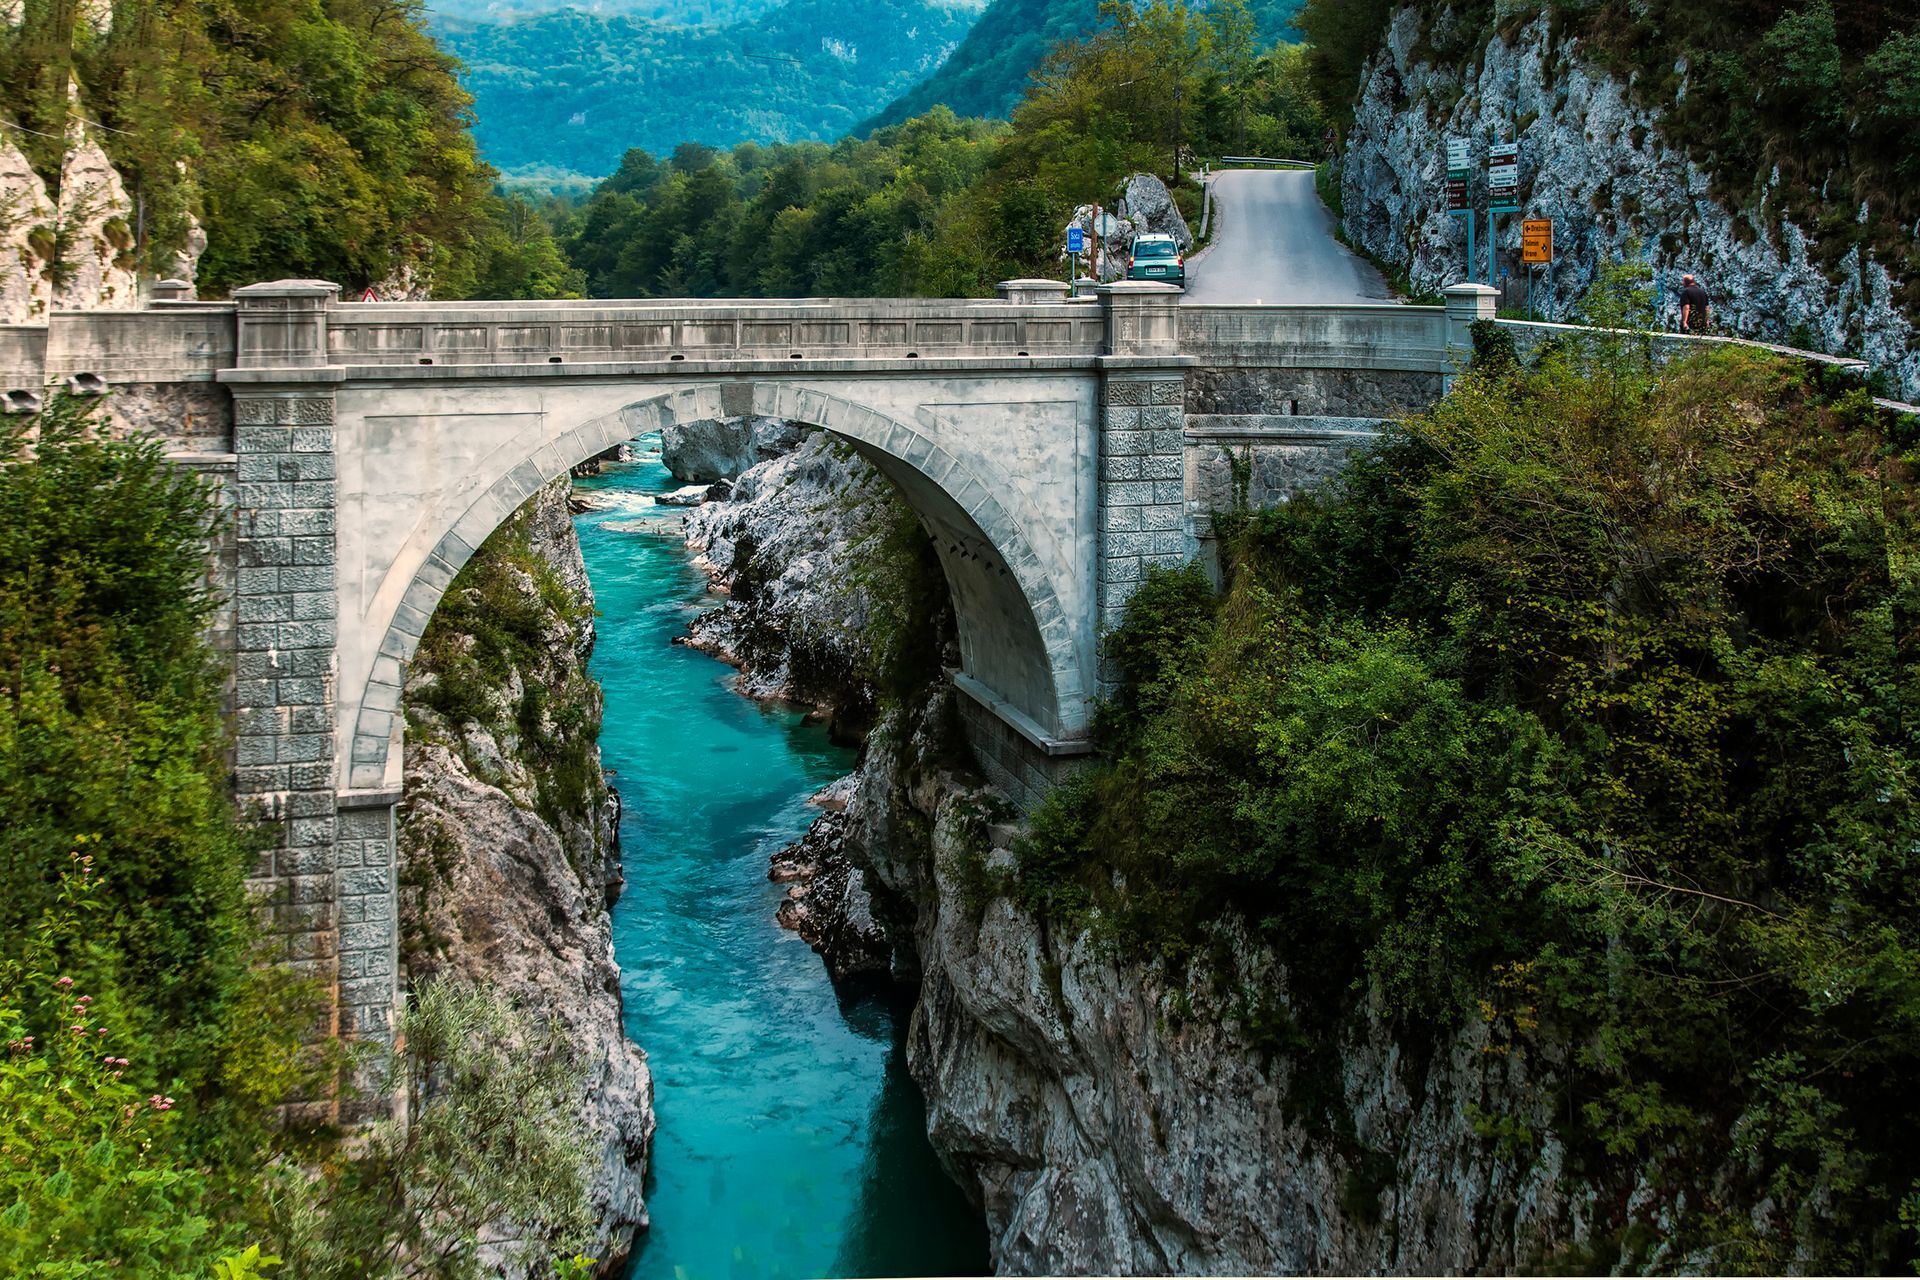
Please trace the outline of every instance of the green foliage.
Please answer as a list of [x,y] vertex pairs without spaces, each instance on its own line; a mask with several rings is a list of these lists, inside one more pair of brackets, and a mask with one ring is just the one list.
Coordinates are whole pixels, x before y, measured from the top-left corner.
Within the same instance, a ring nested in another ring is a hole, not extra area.
[[233,1224],[215,1226],[213,1189],[179,1131],[175,1099],[162,1093],[144,1094],[129,1076],[150,1077],[151,1070],[133,1068],[147,1048],[122,1030],[124,1003],[109,986],[96,993],[69,975],[69,955],[87,949],[87,916],[98,916],[104,904],[93,855],[73,851],[59,880],[57,893],[0,968],[0,1029],[7,1038],[0,1064],[0,1270],[7,1274],[201,1276],[239,1242]]
[[593,1218],[586,1192],[591,1147],[577,1106],[585,1065],[559,1020],[543,1021],[516,1010],[486,988],[428,982],[414,992],[397,1031],[405,1051],[389,1054],[379,1092],[404,1099],[405,1119],[374,1125],[351,1158],[339,1154],[322,1165],[317,1183],[295,1170],[283,1170],[275,1188],[273,1228],[290,1275],[320,1280],[383,1276],[466,1280],[483,1276],[480,1229],[507,1234],[507,1257],[526,1263],[552,1263],[561,1275],[582,1274],[578,1250],[590,1240]]
[[70,77],[82,87],[78,114],[106,126],[98,135],[139,203],[140,217],[127,242],[143,269],[168,268],[197,216],[208,237],[199,280],[212,293],[260,280],[298,276],[328,278],[354,289],[409,268],[458,292],[488,179],[468,132],[468,100],[454,79],[454,63],[422,32],[416,0],[252,0],[213,6],[134,0],[114,4],[110,33],[97,36],[74,4],[32,0],[23,24],[0,35],[0,98],[17,107],[42,175],[58,176],[61,145],[75,107],[66,96]]
[[[1709,1248],[1716,1268],[1777,1271],[1797,1257],[1842,1270],[1880,1269],[1912,1256],[1900,1205],[1920,1180],[1911,1140],[1920,1116],[1900,1083],[1920,1064],[1920,966],[1914,720],[1912,440],[1825,374],[1733,349],[1657,365],[1630,341],[1462,377],[1452,394],[1327,494],[1230,525],[1229,587],[1205,630],[1156,583],[1110,640],[1142,687],[1120,698],[1110,763],[1048,800],[1019,863],[1013,895],[1134,950],[1201,964],[1222,920],[1262,938],[1286,965],[1292,1044],[1324,1044],[1362,1010],[1390,1020],[1409,1044],[1476,1018],[1488,1025],[1487,1050],[1561,1072],[1571,1157],[1604,1183],[1664,1158],[1662,1178],[1688,1194],[1675,1226],[1678,1248]],[[1477,1123],[1497,1154],[1523,1160],[1537,1141],[1528,1119],[1482,1113]],[[1756,1233],[1749,1210],[1769,1197],[1779,1211]]]
[[882,704],[908,705],[943,676],[947,637],[953,630],[949,590],[931,539],[910,507],[896,496],[888,524],[878,546],[860,553],[859,570],[870,604],[864,678],[873,685]]
[[1399,6],[1391,0],[1304,0],[1295,22],[1308,40],[1309,83],[1331,118],[1343,129],[1352,120],[1352,104],[1358,95],[1362,67],[1379,51],[1389,20]]
[[[123,1023],[150,1051],[136,1070],[144,1085],[203,1098],[195,1123],[220,1109],[244,1133],[291,1082],[284,1075],[303,1004],[269,972],[250,968],[253,938],[243,887],[256,842],[232,813],[217,674],[203,636],[215,603],[205,584],[215,509],[203,482],[168,465],[158,445],[101,439],[80,401],[57,397],[42,416],[30,449],[17,426],[3,429],[0,471],[0,886],[0,958],[12,958],[60,895],[67,854],[79,840],[106,875],[92,941],[64,958],[71,974],[93,986],[109,980],[127,995]],[[251,1083],[232,1076],[237,1063],[257,1073]]]
[[[585,297],[585,272],[572,265],[554,237],[552,222],[547,214],[521,194],[509,193],[493,197],[487,204],[485,218],[475,239],[472,280],[462,282],[461,290],[467,297],[492,300],[547,300]],[[457,296],[451,287],[438,291],[441,297]]]
[[[864,130],[900,122],[943,105],[963,116],[1006,118],[1028,90],[1032,75],[1055,47],[1077,43],[1100,27],[1101,0],[995,0],[987,6],[959,46],[933,71],[860,128]],[[1260,0],[1249,5],[1256,39],[1265,44],[1287,39],[1298,0]]]
[[729,154],[683,144],[666,163],[635,150],[567,225],[561,238],[595,296],[978,296],[1003,279],[1061,272],[1062,224],[1074,205],[1111,200],[1120,180],[1134,171],[1163,172],[1185,194],[1173,157],[1218,154],[1249,146],[1296,151],[1317,145],[1321,118],[1304,84],[1304,54],[1288,45],[1255,56],[1252,24],[1242,0],[1193,9],[1159,0],[1143,7],[1116,1],[1103,10],[1109,24],[1088,39],[1055,49],[1008,127],[958,118],[944,107],[833,147],[740,145]]

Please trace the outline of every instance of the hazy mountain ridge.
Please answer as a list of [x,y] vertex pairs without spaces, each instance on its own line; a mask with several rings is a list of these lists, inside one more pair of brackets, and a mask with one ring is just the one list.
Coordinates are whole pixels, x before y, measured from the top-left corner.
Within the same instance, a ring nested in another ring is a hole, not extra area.
[[434,28],[443,46],[466,62],[464,85],[475,98],[476,132],[486,159],[509,174],[536,166],[596,175],[610,173],[631,146],[664,153],[685,141],[726,147],[742,141],[774,142],[837,138],[914,82],[934,71],[967,33],[977,15],[966,7],[915,0],[793,0],[770,11],[724,26],[686,26],[632,13],[595,14],[572,8],[504,22],[477,22],[441,13]]

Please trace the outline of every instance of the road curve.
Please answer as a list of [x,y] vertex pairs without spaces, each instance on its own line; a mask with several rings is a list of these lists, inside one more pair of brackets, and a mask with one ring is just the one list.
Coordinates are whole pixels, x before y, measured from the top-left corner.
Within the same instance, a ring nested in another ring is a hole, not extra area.
[[1302,170],[1226,170],[1214,174],[1213,242],[1189,262],[1185,303],[1327,304],[1393,301],[1393,294],[1378,271],[1335,239],[1333,219],[1316,192],[1314,173]]

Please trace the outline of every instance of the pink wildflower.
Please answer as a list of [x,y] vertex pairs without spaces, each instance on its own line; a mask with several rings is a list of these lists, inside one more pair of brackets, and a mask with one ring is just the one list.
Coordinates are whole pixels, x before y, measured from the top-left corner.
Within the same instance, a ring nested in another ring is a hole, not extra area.
[[71,987],[74,981],[71,977],[63,976],[56,980],[55,986],[64,990]]

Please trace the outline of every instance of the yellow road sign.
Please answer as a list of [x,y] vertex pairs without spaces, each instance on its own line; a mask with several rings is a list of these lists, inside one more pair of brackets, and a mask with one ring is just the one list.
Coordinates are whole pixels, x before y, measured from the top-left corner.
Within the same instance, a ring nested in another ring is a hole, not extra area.
[[1528,219],[1523,221],[1522,250],[1522,261],[1526,264],[1549,264],[1553,257],[1553,236],[1551,219]]

